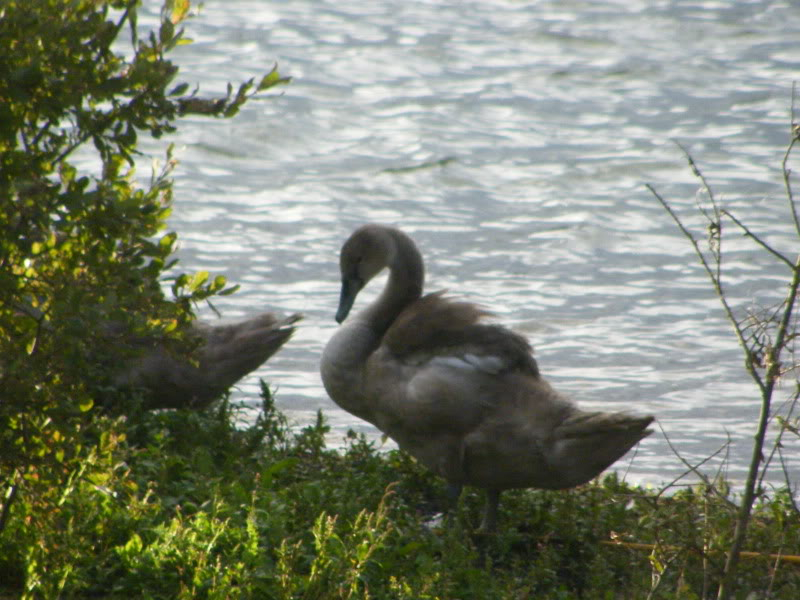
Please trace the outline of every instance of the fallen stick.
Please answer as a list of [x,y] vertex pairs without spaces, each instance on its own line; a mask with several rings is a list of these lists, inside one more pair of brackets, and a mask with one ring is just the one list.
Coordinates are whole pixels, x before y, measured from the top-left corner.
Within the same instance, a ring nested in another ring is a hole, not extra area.
[[[766,558],[800,565],[800,556],[796,555],[768,554],[748,551],[741,551],[740,556],[744,558]],[[607,540],[599,542],[604,545],[626,547],[631,549],[652,551],[658,547],[654,544],[640,543],[611,540]],[[679,548],[672,546],[664,546],[663,548],[670,550],[679,550]],[[722,552],[722,550],[718,550],[714,552]]]

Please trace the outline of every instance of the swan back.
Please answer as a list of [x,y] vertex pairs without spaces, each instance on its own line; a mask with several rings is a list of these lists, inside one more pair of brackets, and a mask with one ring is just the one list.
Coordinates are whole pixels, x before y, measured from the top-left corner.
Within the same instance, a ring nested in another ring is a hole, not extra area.
[[482,368],[494,374],[507,370],[520,369],[538,378],[538,367],[532,355],[532,348],[525,338],[501,326],[486,324],[481,320],[492,315],[477,304],[452,300],[444,296],[444,290],[426,295],[410,305],[398,316],[384,336],[383,343],[397,359],[417,363],[426,357],[438,355],[458,357],[478,369]]

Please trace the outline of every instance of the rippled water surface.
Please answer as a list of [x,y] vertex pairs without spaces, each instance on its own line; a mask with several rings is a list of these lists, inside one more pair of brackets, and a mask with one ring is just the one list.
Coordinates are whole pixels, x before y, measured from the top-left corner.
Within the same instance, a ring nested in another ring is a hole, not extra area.
[[[746,377],[740,350],[689,245],[644,185],[650,182],[690,224],[702,228],[695,205],[699,185],[672,139],[689,149],[723,203],[780,250],[797,252],[782,186],[780,162],[788,140],[791,83],[800,73],[800,18],[789,2],[643,1],[413,1],[209,0],[186,28],[194,42],[175,53],[184,80],[200,85],[201,94],[222,93],[226,84],[265,73],[274,63],[294,81],[271,98],[249,102],[234,121],[188,120],[172,139],[180,148],[172,226],[181,236],[181,268],[223,274],[243,290],[216,303],[226,317],[237,318],[265,310],[305,313],[305,319],[289,346],[241,384],[238,396],[256,402],[259,376],[278,388],[278,403],[298,425],[308,424],[321,407],[332,424],[331,440],[338,444],[349,427],[375,435],[375,430],[338,409],[325,395],[316,369],[321,350],[336,327],[333,316],[338,298],[337,250],[351,230],[367,220],[400,225],[418,241],[428,265],[428,289],[443,288],[492,308],[501,321],[531,338],[543,374],[586,408],[653,412],[673,446],[693,462],[717,451],[730,435],[727,470],[732,479],[743,477],[758,411],[757,391]],[[726,279],[736,310],[777,301],[788,274],[771,258],[731,231]],[[667,482],[684,470],[660,430],[616,466],[636,481]],[[381,287],[376,281],[357,303],[362,307]],[[800,479],[798,461],[789,466]]]

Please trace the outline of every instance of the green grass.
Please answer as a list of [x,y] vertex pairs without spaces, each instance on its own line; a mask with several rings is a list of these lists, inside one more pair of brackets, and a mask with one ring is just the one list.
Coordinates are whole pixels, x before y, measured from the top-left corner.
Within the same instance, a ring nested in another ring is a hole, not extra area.
[[[466,493],[455,519],[443,528],[427,525],[445,496],[443,483],[400,452],[379,452],[362,437],[351,435],[344,451],[326,449],[324,418],[297,433],[291,430],[264,386],[263,413],[256,424],[236,428],[237,409],[225,402],[205,412],[171,411],[124,420],[107,419],[106,431],[77,466],[65,471],[58,486],[38,486],[36,470],[27,472],[0,539],[0,596],[34,598],[240,598],[313,599],[341,598],[454,599],[577,598],[618,599],[711,597],[715,591],[735,517],[730,497],[720,497],[716,490],[695,488],[665,496],[621,482],[612,476],[574,490],[557,492],[531,490],[507,492],[501,505],[500,533],[491,537],[474,534],[483,500],[479,492]],[[786,494],[779,491],[757,504],[746,549],[769,554],[800,554],[800,518]],[[800,598],[800,566],[759,558],[744,560],[738,579],[737,598]],[[614,539],[654,545],[649,551],[608,545]]]

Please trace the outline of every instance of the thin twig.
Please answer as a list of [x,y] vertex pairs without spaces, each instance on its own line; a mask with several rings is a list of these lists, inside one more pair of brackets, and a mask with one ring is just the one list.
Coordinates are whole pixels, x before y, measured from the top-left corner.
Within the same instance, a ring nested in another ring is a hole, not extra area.
[[760,464],[763,459],[762,453],[768,424],[773,390],[779,377],[780,365],[780,353],[794,304],[800,282],[800,269],[795,269],[787,300],[787,307],[777,333],[774,346],[767,351],[767,365],[757,430],[754,443],[743,496],[736,522],[731,547],[727,557],[722,580],[718,592],[718,600],[725,600],[730,597],[734,574],[737,568],[748,527],[755,495],[755,488]]
[[752,231],[728,210],[723,209],[721,213],[729,218],[744,231],[744,234],[754,240],[758,244],[777,258],[788,265],[792,269],[794,269],[794,263],[787,257],[773,248]]
[[787,488],[787,493],[793,509],[794,509],[795,513],[800,514],[800,507],[795,499],[796,489],[796,485],[793,489],[791,479],[783,452],[780,448],[779,451],[779,455],[782,471]]
[[[784,346],[790,344],[793,334],[788,332],[793,323],[794,308],[800,285],[800,255],[792,266],[792,278],[772,344],[765,345],[763,359],[765,370],[763,378],[756,368],[761,364],[755,354],[753,346],[762,346],[757,329],[753,334],[753,345],[748,345],[748,341],[741,323],[734,315],[723,288],[721,280],[722,265],[720,212],[712,191],[702,173],[686,150],[678,144],[685,154],[694,174],[701,180],[714,210],[714,220],[702,206],[698,207],[712,226],[710,250],[716,261],[713,269],[694,236],[686,227],[668,203],[650,185],[646,186],[670,215],[686,238],[690,241],[698,258],[709,276],[726,314],[746,355],[745,367],[761,392],[760,412],[743,494],[736,519],[731,546],[728,552],[717,596],[718,600],[728,600],[733,590],[733,584],[742,549],[747,533],[756,491],[767,428],[770,421],[770,409],[774,389],[782,375],[781,356]],[[797,139],[795,124],[792,122],[792,139],[783,160],[783,174],[796,230],[800,237],[800,221],[794,205],[787,162]],[[762,247],[775,254],[765,243],[761,242]],[[759,237],[750,235],[758,241]]]
[[703,188],[709,196],[709,199],[715,214],[715,218],[713,220],[708,213],[698,202],[698,207],[708,221],[715,222],[719,222],[719,209],[712,189],[701,170],[699,168],[691,155],[685,147],[678,140],[672,140],[684,155],[694,175],[700,179]]
[[795,491],[792,487],[792,482],[789,474],[788,469],[782,449],[778,443],[787,429],[788,421],[791,417],[795,409],[800,398],[800,381],[797,381],[795,387],[794,397],[792,403],[785,419],[786,421],[782,426],[776,443],[780,460],[782,471],[791,503],[796,513],[800,514],[800,508],[795,499]]
[[[798,255],[785,303],[785,309],[777,328],[774,343],[766,352],[766,370],[762,387],[761,404],[757,430],[754,441],[748,475],[742,500],[734,531],[731,547],[726,560],[722,581],[718,590],[718,600],[728,600],[732,592],[734,577],[746,536],[755,495],[755,486],[760,464],[763,459],[762,453],[769,419],[771,402],[774,389],[781,376],[781,355],[792,320],[800,282],[800,255]],[[748,357],[747,365],[752,369],[752,358]]]
[[[30,147],[38,147],[39,143],[44,135],[48,133],[53,123],[52,119],[48,119],[36,135],[30,144]],[[28,145],[26,140],[26,151]]]
[[695,465],[691,465],[678,451],[671,441],[661,425],[658,423],[660,429],[670,449],[687,468],[688,470],[683,473],[661,489],[655,497],[660,497],[665,491],[671,487],[678,481],[690,473],[694,474],[711,490],[722,500],[728,504],[730,508],[737,508],[735,503],[725,497],[699,468],[719,454],[731,444],[730,437],[727,442],[713,453],[705,458]]
[[[658,546],[660,550],[671,549],[677,551],[683,550],[683,548],[673,547],[665,547],[647,543],[628,542],[621,540],[601,540],[600,543],[609,546],[618,546],[636,550],[654,551]],[[742,551],[741,556],[745,558],[760,558],[800,565],[800,555],[769,554],[750,551]],[[716,552],[721,552],[721,549]]]
[[714,213],[713,219],[698,200],[697,203],[698,208],[709,223],[709,247],[715,259],[715,272],[717,285],[721,290],[722,286],[722,231],[721,212],[713,191],[705,176],[698,166],[689,152],[679,141],[673,140],[684,155],[694,175],[700,179],[703,189],[707,194]]
[[777,557],[775,558],[775,562],[774,566],[771,571],[768,588],[765,591],[765,598],[769,598],[773,597],[773,591],[777,573],[781,562],[784,556],[782,552],[785,542],[785,530],[782,534],[781,543]]
[[800,127],[795,120],[795,112],[796,82],[793,82],[792,89],[791,115],[790,126],[790,142],[784,155],[782,162],[782,173],[790,211],[792,215],[797,235],[800,236],[800,218],[794,201],[793,192],[791,184],[791,170],[787,165],[794,146],[797,142],[800,135]]
[[709,277],[721,303],[728,319],[734,330],[740,344],[747,354],[746,367],[751,377],[759,387],[763,395],[765,388],[764,383],[756,368],[750,351],[747,345],[744,333],[727,300],[719,280],[710,266],[697,241],[693,235],[686,227],[667,201],[656,191],[652,185],[646,184],[647,189],[651,192],[672,218],[680,230],[692,245],[697,256]]
[[[779,431],[773,444],[772,449],[769,455],[764,461],[757,487],[761,488],[772,461],[776,453],[782,456],[780,451],[783,435],[786,431],[786,428],[782,426]],[[785,417],[786,420],[790,419],[796,407],[798,400],[798,394],[800,394],[800,388],[797,389],[793,398],[786,401],[783,406],[776,410],[770,420],[774,420],[779,417],[778,413],[782,412],[787,403],[790,405]]]
[[[715,475],[714,481],[727,481],[728,479],[727,465],[729,464],[730,456],[730,450],[732,442],[730,433],[725,427],[724,430],[727,440],[725,444],[720,448],[725,450],[724,456],[720,462],[719,466]],[[726,471],[723,478],[723,468]],[[730,505],[734,506],[733,503]]]

